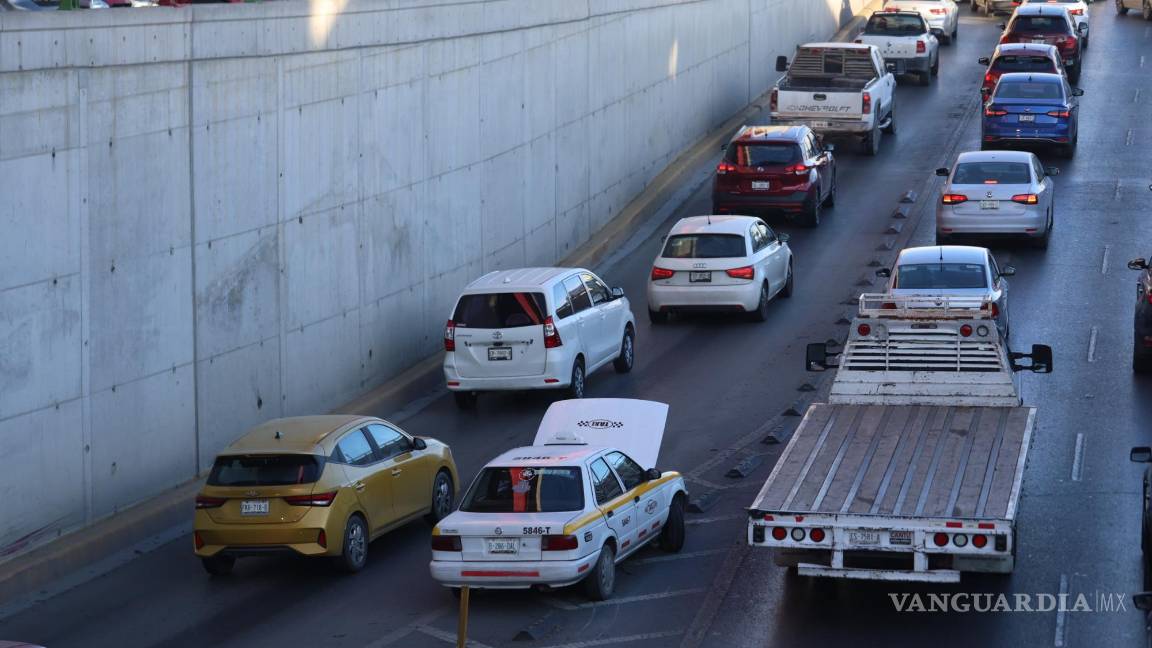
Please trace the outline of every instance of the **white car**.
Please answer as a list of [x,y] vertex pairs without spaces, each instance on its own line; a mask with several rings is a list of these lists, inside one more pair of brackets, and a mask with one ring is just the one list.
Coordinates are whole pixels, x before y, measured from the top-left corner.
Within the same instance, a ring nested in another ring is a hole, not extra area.
[[1090,36],[1089,17],[1087,2],[1084,0],[1023,0],[1028,4],[1058,4],[1067,9],[1074,22],[1074,26],[1080,35],[1082,49],[1088,49]]
[[925,19],[933,31],[944,45],[952,44],[958,37],[959,8],[955,0],[886,0],[882,11],[900,12],[905,11],[919,12]]
[[930,29],[922,14],[915,12],[885,12],[874,12],[854,42],[877,46],[894,75],[916,75],[921,85],[929,85],[939,72],[939,41]]
[[628,301],[621,288],[611,288],[591,271],[579,268],[527,268],[491,272],[467,285],[457,302],[444,331],[445,355],[443,365],[447,386],[461,409],[474,407],[479,392],[517,390],[564,389],[571,398],[583,398],[587,376],[611,362],[618,373],[630,373],[635,361],[635,321]]
[[445,586],[496,589],[557,588],[583,581],[589,597],[598,600],[608,599],[614,590],[616,564],[653,541],[666,551],[679,552],[685,538],[684,515],[688,492],[680,473],[655,470],[669,407],[663,403],[625,399],[588,399],[555,402],[546,412],[532,446],[513,449],[492,460],[478,474],[462,500],[460,509],[442,520],[432,531],[430,572],[434,580]]
[[653,263],[647,295],[650,320],[654,323],[664,323],[672,311],[728,311],[748,313],[758,321],[766,320],[768,302],[774,297],[790,297],[793,291],[793,261],[787,234],[777,234],[758,216],[712,216],[683,217],[664,239],[662,250]]

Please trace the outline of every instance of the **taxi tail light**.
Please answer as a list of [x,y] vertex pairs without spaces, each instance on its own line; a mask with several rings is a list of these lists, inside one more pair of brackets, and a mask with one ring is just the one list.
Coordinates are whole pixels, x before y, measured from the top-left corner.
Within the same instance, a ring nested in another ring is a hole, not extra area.
[[916,43],[916,53],[921,54],[926,53],[927,50],[925,41],[919,40]]
[[1055,111],[1050,111],[1046,113],[1049,117],[1064,118],[1070,118],[1070,110],[1057,110]]
[[455,351],[455,330],[456,326],[454,320],[448,320],[446,324],[443,340],[445,351]]
[[568,551],[578,549],[579,545],[579,539],[574,535],[546,535],[541,537],[541,551]]
[[669,279],[674,275],[674,271],[668,269],[657,267],[653,267],[651,273],[651,280],[656,280]]
[[870,92],[864,92],[862,96],[862,114],[871,114],[872,110],[872,98]]
[[297,506],[307,506],[326,507],[330,506],[338,493],[334,492],[316,493],[307,495],[289,496],[283,497],[284,501],[290,505]]
[[726,270],[726,274],[733,278],[750,280],[754,279],[755,271],[752,266],[747,266],[743,267]]
[[1038,196],[1035,194],[1020,194],[1012,196],[1012,201],[1017,203],[1029,205],[1034,205],[1038,204]]
[[543,324],[544,342],[545,348],[559,348],[563,343],[552,317],[548,315]]
[[460,536],[454,535],[435,535],[431,537],[431,549],[434,551],[439,551],[458,552],[462,551],[462,545]]
[[770,94],[770,99],[769,106],[770,112],[776,112],[778,109],[778,100],[779,92],[777,88],[773,88]]
[[952,205],[964,203],[968,200],[967,196],[962,194],[947,194],[947,193],[942,196],[942,203],[948,205]]
[[195,501],[195,509],[207,509],[220,508],[227,500],[226,498],[197,495]]

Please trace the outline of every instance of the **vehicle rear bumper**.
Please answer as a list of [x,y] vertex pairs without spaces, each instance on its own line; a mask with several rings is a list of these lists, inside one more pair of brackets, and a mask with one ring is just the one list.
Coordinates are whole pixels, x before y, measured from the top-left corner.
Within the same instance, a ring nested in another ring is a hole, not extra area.
[[309,556],[335,555],[341,544],[341,537],[333,533],[328,533],[328,548],[317,543],[321,528],[266,529],[249,527],[244,529],[228,530],[222,531],[218,529],[210,530],[201,529],[195,530],[204,542],[202,548],[194,549],[196,556],[205,557],[223,555],[236,557],[254,555],[283,554]]
[[557,348],[549,349],[543,373],[523,376],[461,376],[457,368],[451,353],[446,353],[442,367],[447,387],[451,391],[513,391],[566,388],[570,385],[573,358],[564,352],[572,347],[566,345]]
[[[856,120],[849,121],[832,119],[822,120],[819,116],[803,117],[779,117],[772,115],[772,125],[793,126],[810,126],[814,132],[823,135],[866,135],[871,133],[873,129],[873,123]],[[818,125],[819,121],[828,125]]]
[[1039,237],[1047,232],[1047,220],[1044,210],[1028,211],[1017,214],[1005,214],[999,217],[993,209],[986,215],[954,215],[944,209],[937,212],[936,227],[937,234],[954,235],[993,235]]
[[601,552],[597,551],[575,560],[563,561],[448,561],[430,560],[430,572],[433,579],[445,587],[460,587],[466,585],[471,588],[494,589],[523,589],[537,586],[564,587],[583,580],[591,571]]
[[1039,131],[1032,129],[1019,132],[1014,128],[984,128],[981,139],[986,143],[994,143],[1004,145],[1038,145],[1067,144],[1071,142],[1071,129],[1067,126]]
[[649,282],[648,295],[648,308],[653,311],[696,310],[739,311],[749,312],[755,310],[759,303],[760,288],[758,283],[750,281],[746,284],[721,286],[698,285],[694,286],[662,285]]
[[931,61],[930,56],[926,55],[922,57],[898,58],[887,58],[885,60],[894,64],[895,68],[895,74],[918,73],[930,72],[931,68]]
[[752,211],[771,211],[787,213],[797,213],[803,211],[811,193],[810,188],[799,191],[788,193],[760,194],[737,194],[718,192],[713,192],[713,211],[718,214],[739,213],[743,210]]

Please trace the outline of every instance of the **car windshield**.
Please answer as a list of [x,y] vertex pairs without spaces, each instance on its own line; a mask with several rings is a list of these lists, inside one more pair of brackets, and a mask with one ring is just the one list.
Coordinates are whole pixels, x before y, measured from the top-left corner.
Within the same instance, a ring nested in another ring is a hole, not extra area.
[[984,265],[965,263],[938,263],[906,264],[898,266],[893,288],[904,290],[978,289],[987,287]]
[[1029,72],[1052,73],[1057,72],[1054,62],[1048,57],[1036,55],[1003,55],[996,58],[991,69],[1001,72]]
[[1014,33],[1031,33],[1064,34],[1069,33],[1069,28],[1066,20],[1060,16],[1045,16],[1034,15],[1030,16],[1017,16],[1009,30]]
[[966,162],[958,165],[952,180],[952,184],[1006,184],[1021,185],[1030,184],[1031,178],[1028,164],[1017,162],[989,162]]
[[688,234],[670,236],[661,255],[665,258],[726,258],[746,256],[747,252],[744,237],[736,234]]
[[461,511],[477,513],[534,513],[580,511],[584,509],[584,492],[580,467],[485,467],[476,479],[466,495],[461,506]]
[[1056,83],[1019,81],[1001,81],[995,92],[995,99],[1063,99],[1063,94],[1060,85]]
[[507,292],[503,293],[468,294],[461,297],[452,318],[456,326],[485,329],[511,328],[542,325],[544,320],[543,314],[546,310],[545,302],[543,293]]
[[890,36],[918,35],[927,32],[923,19],[917,15],[895,15],[873,15],[869,20],[864,29],[865,35]]
[[313,483],[320,477],[324,463],[324,458],[318,456],[302,454],[288,455],[240,455],[220,456],[216,458],[207,480],[207,484],[213,486],[278,486]]
[[731,147],[726,160],[740,166],[749,167],[787,164],[801,160],[799,146],[793,143],[767,143],[745,144],[741,143]]

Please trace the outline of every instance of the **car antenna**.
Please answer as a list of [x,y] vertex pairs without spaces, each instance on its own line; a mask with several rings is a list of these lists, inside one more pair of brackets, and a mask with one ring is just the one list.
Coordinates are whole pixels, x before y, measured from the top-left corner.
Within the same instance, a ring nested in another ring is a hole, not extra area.
[[711,220],[711,216],[709,213],[706,217],[707,219],[707,223],[708,225],[712,225]]

